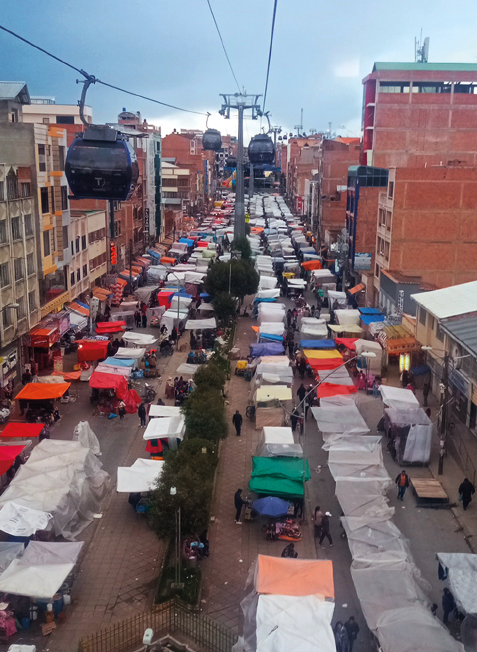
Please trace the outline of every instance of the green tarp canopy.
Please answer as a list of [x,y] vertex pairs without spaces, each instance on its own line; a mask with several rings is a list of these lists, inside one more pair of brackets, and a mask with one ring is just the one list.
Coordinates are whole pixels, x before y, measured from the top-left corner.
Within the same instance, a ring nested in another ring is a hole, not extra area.
[[[249,489],[258,494],[268,495],[286,498],[297,497],[303,497],[304,493],[303,482],[303,460],[290,458],[273,458],[253,457],[253,465],[252,476],[249,485]],[[306,459],[305,474],[305,482],[311,478],[308,462]]]

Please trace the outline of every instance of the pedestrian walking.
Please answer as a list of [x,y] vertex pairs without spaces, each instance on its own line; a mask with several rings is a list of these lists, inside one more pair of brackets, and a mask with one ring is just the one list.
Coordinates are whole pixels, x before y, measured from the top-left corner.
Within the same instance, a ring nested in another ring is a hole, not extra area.
[[304,376],[306,371],[306,361],[304,357],[300,357],[299,361],[297,363],[299,374],[300,379],[304,380]]
[[373,396],[374,398],[378,398],[380,396],[379,387],[379,383],[376,377],[375,377],[373,381]]
[[134,314],[135,324],[138,329],[141,325],[141,314],[139,310],[136,310]]
[[459,493],[459,499],[462,503],[464,511],[466,510],[472,499],[472,497],[475,493],[475,488],[468,478],[466,477],[459,487],[458,491]]
[[402,470],[400,474],[398,474],[395,480],[395,484],[398,486],[398,499],[402,501],[407,488],[409,487],[409,477],[405,470]]
[[236,515],[235,520],[236,524],[242,524],[241,517],[242,506],[246,504],[246,501],[243,500],[241,496],[242,492],[242,489],[238,489],[234,496],[234,500],[236,511]]
[[236,430],[236,436],[240,437],[241,435],[241,429],[243,421],[242,415],[240,414],[239,410],[236,410],[235,414],[233,415],[232,422]]
[[338,621],[334,627],[334,631],[336,650],[338,652],[349,652],[349,644],[347,631],[342,622]]
[[295,551],[293,542],[290,542],[284,549],[281,554],[282,559],[283,558],[297,558],[299,554]]
[[330,517],[332,516],[330,512],[325,512],[322,518],[321,525],[321,534],[319,542],[321,546],[325,538],[327,538],[331,548],[333,545],[332,538],[330,532]]
[[319,538],[321,536],[322,522],[324,514],[321,510],[320,506],[316,506],[315,509],[313,522],[314,520],[314,536],[315,538]]
[[291,414],[290,418],[292,431],[294,432],[296,429],[298,421],[300,417],[300,415],[298,411],[297,406],[295,406]]
[[142,326],[143,328],[147,328],[147,316],[146,312],[143,312],[142,317]]
[[359,633],[360,629],[353,616],[350,616],[348,620],[345,622],[344,626],[347,632],[348,638],[349,652],[352,652],[354,644],[356,640]]
[[293,315],[291,309],[288,309],[286,316],[287,323],[287,327],[290,328],[291,328],[292,323],[293,319]]
[[423,403],[424,407],[427,407],[428,405],[428,398],[430,390],[430,384],[429,382],[425,382],[423,386]]
[[453,612],[456,607],[454,596],[448,588],[444,588],[443,593],[442,599],[443,617],[443,621],[444,625],[448,625],[448,620],[449,614]]
[[301,383],[301,384],[297,391],[297,395],[301,404],[302,400],[303,401],[306,395],[306,389],[303,383]]
[[125,401],[120,400],[118,404],[118,410],[119,416],[121,420],[123,419],[126,413],[126,406],[124,402]]
[[294,342],[293,340],[289,340],[288,343],[288,348],[289,358],[292,359],[294,352]]
[[145,428],[146,424],[146,420],[147,412],[144,403],[141,403],[138,408],[138,414],[140,421],[140,426]]

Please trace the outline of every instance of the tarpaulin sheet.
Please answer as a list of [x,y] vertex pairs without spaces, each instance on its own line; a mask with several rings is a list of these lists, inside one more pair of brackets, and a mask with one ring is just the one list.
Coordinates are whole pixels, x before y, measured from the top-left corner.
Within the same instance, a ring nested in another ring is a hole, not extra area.
[[303,262],[301,265],[304,269],[308,271],[320,269],[322,268],[322,263],[318,260],[308,260],[310,261]]
[[458,553],[437,553],[438,560],[448,569],[448,577],[453,595],[464,613],[477,613],[477,597],[475,589],[477,581],[477,556],[474,554]]
[[109,364],[99,363],[93,373],[100,373],[113,374],[125,377],[125,378],[129,378],[132,371],[131,367],[115,366]]
[[335,349],[331,350],[327,350],[321,351],[323,350],[304,349],[303,354],[309,359],[318,359],[322,360],[327,359],[337,359],[342,360],[342,355]]
[[358,339],[359,338],[345,338],[337,337],[334,341],[336,345],[341,345],[345,346],[348,350],[354,351],[356,350],[355,343]]
[[[127,325],[125,321],[109,321],[105,322],[97,322],[96,325],[97,330],[104,330],[107,332],[119,332],[123,330]],[[108,329],[115,329],[113,330],[106,330]]]
[[62,397],[66,391],[70,388],[71,383],[54,383],[50,384],[36,383],[27,383],[15,398],[15,400],[43,400],[56,399]]
[[141,359],[146,353],[146,349],[138,348],[127,348],[121,347],[113,357],[116,360],[132,359],[137,360]]
[[320,595],[326,598],[334,598],[333,563],[328,560],[311,560],[291,559],[267,556],[258,554],[255,584],[256,591],[261,594],[293,596]]
[[15,536],[28,537],[34,534],[38,531],[46,529],[51,518],[47,513],[18,504],[13,501],[6,503],[0,511],[0,530],[10,535]]
[[53,371],[51,375],[54,377],[56,376],[61,377],[66,381],[68,381],[79,380],[82,373],[80,369],[79,371],[67,372]]
[[116,490],[119,492],[134,493],[148,492],[154,488],[156,481],[162,473],[164,462],[148,459],[137,459],[131,467],[118,467],[117,482],[117,486]]
[[126,368],[133,367],[135,363],[135,359],[109,357],[101,364],[107,365],[118,367],[124,367]]
[[[8,542],[0,542],[0,573],[4,571],[14,559],[22,554],[24,550],[24,543]],[[36,647],[32,646],[30,650],[20,650],[17,652],[36,652]],[[13,646],[9,646],[9,652],[10,652]],[[16,652],[13,649],[12,652]]]
[[[339,325],[353,325],[351,324],[359,325],[360,316],[361,316],[358,310],[348,309],[336,309],[335,312],[335,316]],[[327,293],[330,294],[330,292]]]
[[335,349],[335,341],[330,339],[323,339],[321,340],[300,340],[300,347],[304,349]]
[[144,441],[165,438],[174,438],[183,439],[185,432],[185,420],[183,415],[178,416],[151,419],[148,424],[143,436]]
[[141,346],[152,346],[158,340],[154,336],[147,334],[132,332],[128,332],[123,335],[123,341],[136,345]]
[[21,454],[25,447],[25,445],[4,445],[0,447],[0,476],[4,475],[11,467],[14,462],[16,457]]
[[78,362],[91,361],[96,361],[107,357],[108,341],[102,340],[78,340]]
[[194,320],[188,319],[185,325],[185,330],[208,329],[215,329],[217,326],[215,317],[211,317],[213,318],[203,319]]
[[163,405],[165,406],[157,405],[151,405],[149,412],[149,417],[167,417],[180,416],[181,412],[181,408],[179,406],[175,406]]
[[274,386],[266,386],[257,388],[255,399],[257,403],[263,403],[277,400],[281,401],[285,401],[292,400],[292,393],[290,388],[285,385],[276,385]]
[[94,371],[90,379],[89,384],[91,388],[102,389],[114,389],[118,398],[123,400],[126,396],[127,390],[127,379],[123,376],[110,373],[105,373]]
[[384,403],[391,408],[408,408],[412,407],[419,408],[419,403],[413,392],[410,390],[383,385],[382,384],[379,388]]
[[252,357],[267,356],[279,355],[284,353],[284,347],[282,343],[269,342],[271,343],[255,343],[250,345],[250,350]]
[[311,358],[307,358],[307,362],[313,370],[328,370],[335,369],[343,365],[344,363],[342,358],[329,358],[321,359]]
[[347,406],[335,406],[313,407],[311,409],[313,415],[317,422],[319,430],[323,433],[365,433],[370,431],[366,423],[355,404],[352,403]]
[[337,333],[343,333],[343,332],[352,334],[356,333],[357,334],[361,334],[363,330],[361,327],[355,324],[347,324],[343,325],[337,324],[328,324],[328,328]]
[[381,314],[375,314],[373,315],[361,315],[361,320],[363,324],[368,325],[375,322],[384,322],[386,318],[385,319],[385,315]]
[[317,396],[319,399],[337,395],[349,395],[357,392],[356,387],[354,386],[332,384],[330,383],[322,383],[317,389]]
[[0,433],[0,437],[5,438],[29,438],[38,437],[44,427],[45,424],[17,422],[9,422],[6,426]]

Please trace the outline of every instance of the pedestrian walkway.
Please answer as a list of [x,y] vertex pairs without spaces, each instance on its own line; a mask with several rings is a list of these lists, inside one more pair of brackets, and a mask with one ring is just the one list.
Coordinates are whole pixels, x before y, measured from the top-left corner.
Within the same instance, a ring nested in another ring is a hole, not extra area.
[[[252,466],[252,460],[258,440],[259,431],[255,429],[255,423],[245,418],[245,410],[249,400],[250,384],[244,378],[233,374],[235,363],[232,363],[232,375],[226,391],[228,400],[227,417],[229,424],[229,436],[221,446],[209,535],[211,556],[201,564],[204,575],[201,607],[204,614],[233,630],[238,631],[240,603],[244,595],[244,588],[250,566],[256,559],[258,554],[280,556],[286,542],[280,541],[272,542],[266,540],[261,521],[257,517],[253,522],[245,521],[240,526],[235,523],[234,495],[238,488],[243,488],[243,496],[247,495]],[[243,357],[249,353],[249,345],[256,340],[251,318],[243,317],[238,320],[236,343]],[[304,528],[302,540],[294,545],[300,558],[316,558],[315,548],[309,528]],[[238,408],[244,419],[240,438],[236,436],[232,423],[232,416]]]

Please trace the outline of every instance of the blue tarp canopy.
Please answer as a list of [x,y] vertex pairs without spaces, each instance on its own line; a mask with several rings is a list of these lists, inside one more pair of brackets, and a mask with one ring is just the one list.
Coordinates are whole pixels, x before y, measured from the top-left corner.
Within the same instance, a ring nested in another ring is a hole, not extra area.
[[192,295],[191,295],[186,292],[182,288],[177,292],[175,292],[173,296],[178,296],[186,298],[193,298]]
[[159,259],[161,258],[161,254],[158,252],[148,248],[147,253],[150,255],[154,257]]
[[300,347],[304,349],[326,349],[328,348],[333,349],[337,346],[334,340],[327,339],[325,340],[300,340]]
[[282,343],[274,342],[270,342],[268,343],[255,343],[250,345],[250,350],[252,357],[255,357],[271,355],[284,355],[284,348]]
[[179,243],[183,243],[187,244],[188,247],[192,247],[194,244],[194,240],[189,239],[185,238],[180,238],[179,241]]
[[134,366],[135,362],[135,360],[131,359],[127,359],[108,357],[102,364],[110,365],[118,367],[130,367]]
[[[381,322],[385,321],[385,315],[381,314],[374,314],[370,315],[361,315],[361,321],[366,325],[368,325],[375,322]],[[343,330],[345,331],[346,329],[344,326]]]
[[201,293],[200,296],[200,298],[205,300],[206,302],[211,299],[211,295],[210,295],[207,293]]
[[364,307],[363,308],[359,308],[359,312],[363,315],[380,315],[382,314],[380,310],[376,308]]
[[275,298],[257,298],[257,296],[254,300],[254,303],[269,302],[275,302],[278,300]]
[[265,341],[282,342],[283,340],[283,336],[279,335],[263,333],[260,334],[260,339],[261,341]]
[[414,376],[421,375],[430,374],[431,370],[429,366],[425,364],[422,365],[414,367],[413,366],[410,370]]

